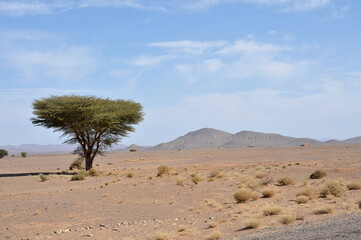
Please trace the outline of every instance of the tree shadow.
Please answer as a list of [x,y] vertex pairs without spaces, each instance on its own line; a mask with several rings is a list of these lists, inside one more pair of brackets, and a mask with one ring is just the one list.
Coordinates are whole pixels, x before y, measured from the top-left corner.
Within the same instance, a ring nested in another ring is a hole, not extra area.
[[40,172],[22,173],[8,173],[0,174],[0,178],[11,177],[15,177],[32,176],[38,176],[39,174],[48,175],[74,175],[77,173],[71,173],[63,171],[61,172]]

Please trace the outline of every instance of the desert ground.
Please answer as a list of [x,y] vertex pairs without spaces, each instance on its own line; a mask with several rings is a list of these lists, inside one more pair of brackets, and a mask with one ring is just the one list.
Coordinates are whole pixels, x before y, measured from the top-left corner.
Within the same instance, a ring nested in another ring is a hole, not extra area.
[[[72,155],[13,157],[0,158],[0,239],[176,239],[207,239],[212,240],[253,235],[268,228],[282,229],[285,225],[294,226],[305,223],[317,223],[326,219],[347,214],[360,214],[361,187],[361,145],[346,145],[344,146],[314,146],[277,148],[273,147],[259,148],[188,150],[173,151],[112,153],[95,159],[94,168],[100,172],[100,176],[88,176],[82,181],[71,181],[72,176],[79,170],[68,170],[69,166],[76,157]],[[324,188],[330,183],[336,187],[340,196],[328,195]],[[321,170],[328,175],[320,179],[310,179],[310,175],[317,170]],[[291,180],[289,186],[278,180],[288,176]],[[163,176],[158,176],[160,166],[165,166]],[[241,190],[240,199],[236,200],[234,194]],[[40,173],[47,177],[46,181],[40,181]],[[275,194],[268,198],[265,190]],[[242,197],[250,193],[249,199]],[[320,197],[320,192],[327,196]]]

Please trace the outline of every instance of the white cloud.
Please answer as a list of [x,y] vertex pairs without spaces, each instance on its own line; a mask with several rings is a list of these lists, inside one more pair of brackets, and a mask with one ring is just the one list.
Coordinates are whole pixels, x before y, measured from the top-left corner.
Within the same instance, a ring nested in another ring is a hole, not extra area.
[[158,65],[164,62],[173,58],[173,57],[169,55],[159,56],[155,56],[144,55],[137,57],[132,60],[132,65],[134,65],[144,67],[149,67]]
[[34,78],[40,75],[63,80],[68,81],[80,78],[90,73],[96,66],[95,60],[91,57],[88,49],[77,47],[69,47],[71,48],[66,48],[54,50],[46,50],[42,51],[34,50],[17,50],[6,53],[5,57],[12,65],[14,67],[19,70],[28,78]]
[[181,41],[175,41],[161,42],[157,42],[149,43],[148,46],[155,47],[157,47],[167,49],[174,52],[180,52],[197,54],[201,54],[208,50],[221,47],[227,44],[227,41],[194,41],[185,40]]
[[288,51],[292,49],[290,47],[282,46],[277,46],[272,44],[266,43],[260,43],[253,41],[238,40],[233,44],[229,44],[217,52],[220,54],[224,54],[231,55],[229,54],[250,53],[254,53],[252,54],[261,53],[277,52],[284,51]]

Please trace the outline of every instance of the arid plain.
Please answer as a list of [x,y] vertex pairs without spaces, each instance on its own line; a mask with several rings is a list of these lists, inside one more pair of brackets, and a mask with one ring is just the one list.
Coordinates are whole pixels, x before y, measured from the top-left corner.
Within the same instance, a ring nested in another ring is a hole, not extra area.
[[[329,217],[350,213],[360,212],[361,190],[356,187],[361,185],[361,145],[346,145],[342,146],[270,147],[227,149],[215,149],[145,152],[132,152],[112,153],[95,159],[95,169],[102,173],[95,177],[88,176],[82,181],[71,181],[72,174],[76,172],[67,170],[75,157],[74,155],[7,157],[1,159],[0,178],[0,239],[193,239],[217,239],[253,233],[259,229],[287,224],[291,226],[304,222],[317,222]],[[340,196],[328,195],[320,198],[320,193],[328,183],[337,183],[341,188]],[[251,192],[250,199],[237,202],[233,195],[241,189]],[[320,179],[310,179],[310,175],[317,170],[325,172],[326,176]],[[159,166],[166,166],[171,169],[162,176],[157,176]],[[284,177],[290,177],[294,182],[289,185],[283,185],[279,180]],[[38,175],[42,173],[49,178],[43,183]],[[266,197],[266,191],[275,193],[270,197]],[[301,202],[300,195],[308,195]],[[274,214],[268,214],[275,209]]]

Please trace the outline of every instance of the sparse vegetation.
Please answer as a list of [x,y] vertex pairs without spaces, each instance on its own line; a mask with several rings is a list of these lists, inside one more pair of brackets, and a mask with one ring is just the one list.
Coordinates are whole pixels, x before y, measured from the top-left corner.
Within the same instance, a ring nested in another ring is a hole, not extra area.
[[265,173],[261,172],[256,174],[256,178],[262,179],[266,176]]
[[27,156],[27,152],[21,152],[21,157],[26,158]]
[[251,196],[252,200],[257,200],[261,198],[262,194],[256,191],[252,192]]
[[204,178],[202,178],[197,175],[196,175],[191,178],[193,179],[191,179],[194,184],[197,185],[204,180],[202,179]]
[[168,233],[161,232],[157,232],[155,235],[154,240],[171,240],[172,238],[170,234]]
[[333,212],[333,208],[329,207],[322,207],[322,208],[315,210],[313,213],[317,215],[328,214],[329,214]]
[[88,171],[88,175],[92,177],[99,176],[100,176],[99,170],[98,172],[96,169],[92,168]]
[[283,177],[278,180],[277,181],[280,186],[293,185],[295,184],[295,182],[291,177],[285,176],[287,177]]
[[344,189],[342,187],[340,183],[336,182],[333,182],[329,183],[321,190],[320,195],[324,197],[330,195],[330,194],[334,196],[339,197],[344,193]]
[[270,198],[274,196],[275,194],[274,190],[270,189],[266,189],[262,191],[262,194],[264,198]]
[[309,197],[307,196],[301,195],[296,197],[296,202],[299,204],[303,204],[308,202],[309,201]]
[[128,173],[127,176],[129,178],[133,178],[134,176],[134,174],[132,173]]
[[282,208],[278,206],[267,206],[269,207],[265,207],[263,210],[264,215],[267,216],[278,215],[282,210]]
[[361,189],[361,183],[359,182],[351,182],[346,185],[349,190],[357,190]]
[[0,149],[0,159],[6,156],[8,156],[8,151],[7,151],[4,149]]
[[310,188],[306,188],[304,189],[303,189],[297,192],[296,196],[298,197],[299,196],[306,196],[310,199],[314,199],[316,198],[318,194],[316,189]]
[[75,159],[74,159],[70,166],[69,165],[69,170],[80,169],[78,170],[83,169],[84,169],[83,164],[84,159],[83,157],[79,157]]
[[241,203],[246,201],[252,198],[252,191],[249,189],[239,189],[238,191],[234,193],[234,199],[238,202],[236,203]]
[[80,181],[85,180],[85,171],[82,170],[80,171],[76,174],[72,176],[71,181]]
[[207,240],[218,240],[222,238],[222,235],[220,231],[217,230],[211,233],[204,238]]
[[42,182],[44,182],[48,180],[48,177],[42,174],[39,174],[39,176]]
[[184,186],[187,179],[183,177],[178,177],[176,181],[176,184],[180,186]]
[[327,175],[324,171],[320,170],[318,170],[316,171],[310,175],[310,179],[320,179],[327,176]]
[[281,224],[286,225],[290,224],[291,223],[296,220],[295,216],[291,215],[284,215],[286,216],[282,216],[279,221],[280,221]]
[[246,227],[246,228],[251,229],[256,229],[260,226],[261,222],[259,219],[252,218],[247,220],[244,223]]
[[170,174],[170,170],[171,170],[168,166],[162,165],[157,168],[158,169],[158,173],[157,175],[158,177],[162,177],[164,175],[168,175]]

